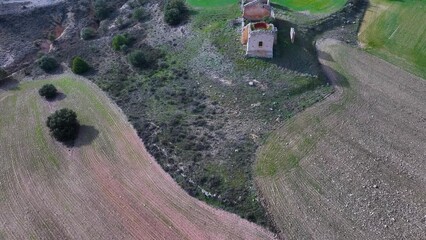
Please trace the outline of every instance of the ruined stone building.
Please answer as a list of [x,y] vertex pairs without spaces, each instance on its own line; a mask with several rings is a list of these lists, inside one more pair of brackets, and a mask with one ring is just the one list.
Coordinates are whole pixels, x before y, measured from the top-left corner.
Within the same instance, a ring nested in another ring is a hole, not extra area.
[[270,5],[269,0],[242,0],[242,4],[243,18],[249,21],[261,21],[265,19],[270,17],[272,18],[274,17],[274,13],[272,8]]
[[273,9],[270,5],[269,0],[242,0],[242,6],[243,16],[244,22],[248,23],[243,27],[241,39],[241,43],[246,46],[246,56],[251,57],[256,57],[273,58],[273,48],[277,41],[277,28],[272,24],[268,23],[263,20],[274,17]]

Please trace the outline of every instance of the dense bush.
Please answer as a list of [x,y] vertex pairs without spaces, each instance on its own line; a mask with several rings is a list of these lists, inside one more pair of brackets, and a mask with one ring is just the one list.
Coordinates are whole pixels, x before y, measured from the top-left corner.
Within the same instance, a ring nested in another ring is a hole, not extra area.
[[88,71],[90,68],[89,64],[84,60],[80,57],[76,56],[78,57],[73,58],[72,63],[72,64],[71,68],[74,73],[78,74],[82,74]]
[[131,8],[136,8],[141,6],[147,2],[147,0],[135,0],[128,2],[128,3]]
[[83,40],[88,40],[92,39],[96,37],[96,30],[94,28],[90,27],[84,27],[86,28],[82,28],[80,32],[80,35]]
[[56,87],[52,84],[46,84],[42,86],[43,87],[39,89],[39,95],[45,97],[47,99],[52,99],[57,96],[57,91]]
[[128,55],[128,59],[131,64],[136,67],[142,68],[146,67],[150,67],[154,66],[160,56],[160,55],[159,51],[155,49],[151,49],[147,47],[144,51],[140,50],[136,50],[132,52]]
[[55,70],[59,65],[56,60],[55,58],[44,55],[45,56],[43,56],[37,60],[39,67],[45,71],[48,72]]
[[166,22],[170,25],[174,26],[180,24],[186,17],[188,12],[184,0],[172,0],[170,1],[169,1],[164,12],[164,18]]
[[7,73],[4,69],[0,68],[0,80],[1,80],[7,77],[8,74]]
[[77,137],[79,128],[79,124],[78,122],[76,113],[69,109],[65,108],[57,111],[49,116],[46,123],[52,134],[58,141],[64,142],[73,140]]
[[94,4],[95,15],[97,19],[101,20],[106,19],[109,15],[111,11],[106,1],[102,0],[96,0]]
[[146,17],[146,13],[144,9],[141,7],[139,7],[134,10],[132,14],[132,18],[137,21],[141,21]]
[[124,35],[119,34],[115,36],[114,35],[112,42],[112,48],[117,51],[121,50],[128,46],[129,42],[129,41],[128,37]]

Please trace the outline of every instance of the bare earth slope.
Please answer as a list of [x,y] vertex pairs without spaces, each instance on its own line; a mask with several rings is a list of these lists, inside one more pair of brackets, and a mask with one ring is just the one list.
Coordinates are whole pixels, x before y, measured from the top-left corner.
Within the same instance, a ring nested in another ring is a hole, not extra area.
[[270,136],[265,145],[260,149],[256,166],[257,182],[268,208],[270,214],[281,232],[281,236],[290,239],[426,239],[426,81],[365,52],[355,49],[333,40],[323,40],[318,43],[319,55],[326,71],[337,84],[337,92],[326,100],[304,112]]
[[[66,77],[59,80],[37,81],[22,84],[10,91],[4,84],[0,88],[0,238],[13,239],[259,239],[273,239],[272,234],[264,229],[234,215],[213,208],[189,196],[161,168],[148,153],[134,130],[119,110],[98,88],[84,80]],[[45,120],[49,114],[62,107],[67,107],[75,110],[82,125],[79,137],[74,147],[68,148],[58,143],[51,138],[45,126]],[[57,100],[50,102],[41,99],[37,92],[38,88],[47,81],[55,84],[63,94]]]

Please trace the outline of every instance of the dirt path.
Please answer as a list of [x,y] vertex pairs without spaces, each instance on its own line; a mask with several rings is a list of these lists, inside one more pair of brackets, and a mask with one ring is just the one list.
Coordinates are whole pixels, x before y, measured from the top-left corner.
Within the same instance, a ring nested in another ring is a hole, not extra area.
[[[37,95],[37,89],[48,81],[35,81],[19,85],[15,90],[1,90],[0,95],[0,140],[0,238],[13,239],[215,239],[273,239],[273,235],[264,229],[237,216],[211,207],[189,196],[161,168],[147,152],[143,144],[120,110],[97,87],[85,80],[78,80],[67,77],[60,80],[48,80],[55,84],[66,97],[48,104]],[[61,107],[73,108],[77,113],[81,124],[81,131],[74,147],[67,148],[53,140],[49,135],[44,123],[47,116],[52,112]]]
[[424,187],[426,183],[426,165],[424,161],[426,154],[426,82],[380,59],[336,41],[327,39],[319,41],[317,45],[320,59],[326,71],[333,79],[337,79],[337,93],[326,100],[304,112],[270,136],[265,145],[259,152],[256,170],[258,175],[257,182],[264,197],[270,213],[281,232],[281,236],[290,239],[426,239],[426,191]]

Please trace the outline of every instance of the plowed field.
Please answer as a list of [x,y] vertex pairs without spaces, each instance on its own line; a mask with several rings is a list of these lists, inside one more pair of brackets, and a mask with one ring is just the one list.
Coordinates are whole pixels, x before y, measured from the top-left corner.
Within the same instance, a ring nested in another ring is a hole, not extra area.
[[270,214],[281,232],[281,236],[287,239],[426,239],[426,81],[367,53],[333,40],[323,40],[318,43],[319,55],[325,71],[336,84],[336,92],[324,101],[305,111],[271,135],[259,152],[256,167],[257,181]]
[[[85,80],[66,77],[59,80],[34,81],[21,84],[12,89],[4,84],[0,88],[0,238],[13,239],[259,239],[273,239],[272,234],[264,229],[234,215],[213,208],[189,196],[161,168],[148,153],[134,130],[117,107],[96,87]],[[76,111],[81,125],[79,136],[73,147],[67,147],[53,140],[44,124],[49,114],[62,107],[67,107]],[[47,102],[38,95],[37,91],[44,83],[53,83],[62,93],[56,101]]]

